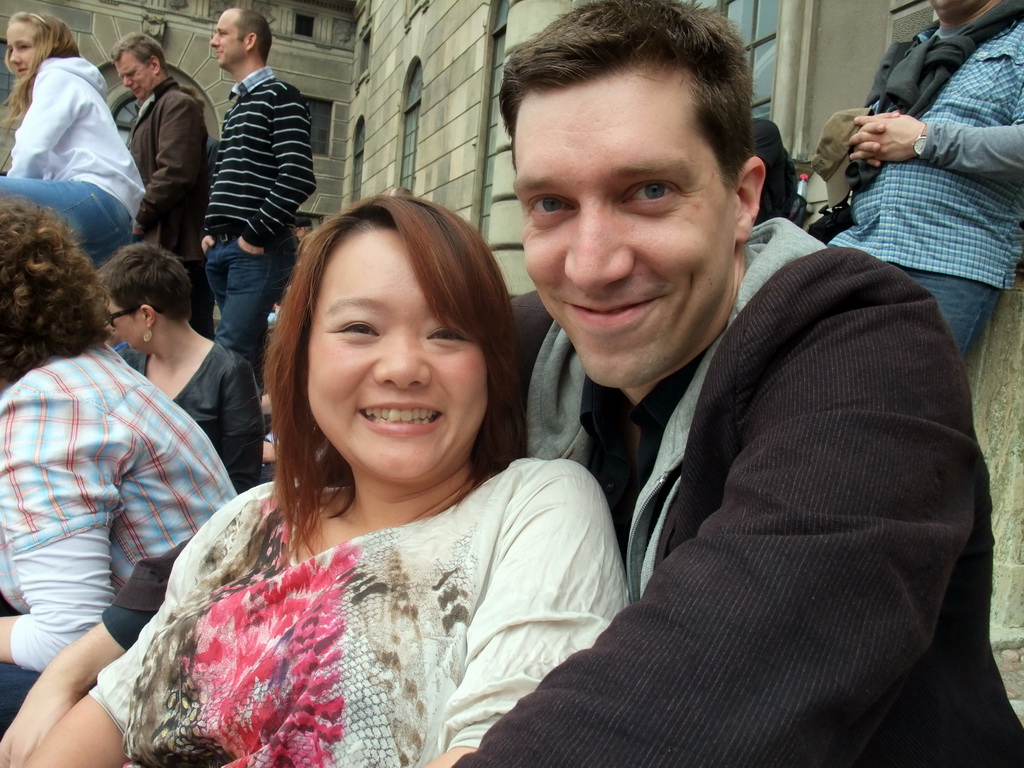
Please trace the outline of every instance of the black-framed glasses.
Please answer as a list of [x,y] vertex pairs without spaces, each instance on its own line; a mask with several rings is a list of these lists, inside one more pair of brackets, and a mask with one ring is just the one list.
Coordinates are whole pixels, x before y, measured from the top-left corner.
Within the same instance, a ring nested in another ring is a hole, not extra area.
[[137,311],[141,308],[141,305],[126,309],[123,309],[113,313],[108,314],[107,324],[112,327],[114,326],[114,321],[123,316],[129,315]]

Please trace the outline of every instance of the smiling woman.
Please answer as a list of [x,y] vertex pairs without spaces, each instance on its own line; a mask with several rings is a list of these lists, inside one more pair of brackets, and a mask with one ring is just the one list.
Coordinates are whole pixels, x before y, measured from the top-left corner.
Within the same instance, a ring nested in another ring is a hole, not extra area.
[[164,605],[128,653],[101,674],[98,687],[60,723],[34,757],[32,765],[60,764],[73,743],[78,765],[121,766],[121,731],[130,765],[234,762],[320,766],[448,766],[476,747],[489,727],[568,655],[590,645],[625,601],[623,574],[603,495],[587,471],[573,462],[523,460],[524,437],[511,309],[498,266],[480,236],[460,216],[415,198],[380,197],[367,200],[325,224],[306,240],[269,348],[267,372],[279,458],[275,482],[244,494],[215,515],[175,563]]

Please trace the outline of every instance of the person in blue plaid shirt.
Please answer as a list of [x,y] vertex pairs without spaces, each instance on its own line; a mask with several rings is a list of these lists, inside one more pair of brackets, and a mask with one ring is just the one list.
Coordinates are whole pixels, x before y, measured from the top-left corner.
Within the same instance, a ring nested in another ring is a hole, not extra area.
[[[860,190],[854,180],[853,227],[830,240],[831,247],[856,247],[897,265],[934,294],[962,352],[966,355],[984,328],[1002,289],[1013,285],[1022,244],[1021,221],[1024,217],[1024,88],[1024,0],[930,0],[939,22],[920,33],[906,53],[891,60],[887,84],[867,102],[878,114],[856,117],[850,158],[867,162],[870,178]],[[947,81],[936,73],[949,67],[951,53],[963,61]]]

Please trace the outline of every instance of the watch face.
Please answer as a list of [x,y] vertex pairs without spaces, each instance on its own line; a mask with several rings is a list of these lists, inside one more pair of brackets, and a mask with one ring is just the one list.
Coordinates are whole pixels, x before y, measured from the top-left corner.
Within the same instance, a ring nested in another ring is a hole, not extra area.
[[914,141],[913,146],[913,151],[919,158],[922,153],[926,143],[926,136],[921,136]]

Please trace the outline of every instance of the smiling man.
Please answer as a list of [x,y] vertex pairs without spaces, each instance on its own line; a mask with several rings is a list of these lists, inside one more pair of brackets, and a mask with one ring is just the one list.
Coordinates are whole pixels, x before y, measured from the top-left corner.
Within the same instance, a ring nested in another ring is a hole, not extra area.
[[458,762],[460,768],[483,766],[964,766],[1021,766],[1024,734],[1007,701],[987,641],[992,546],[986,472],[972,429],[969,392],[962,362],[932,298],[900,271],[852,249],[823,250],[795,226],[777,219],[752,230],[764,171],[753,150],[750,76],[742,43],[719,14],[672,0],[610,0],[583,4],[510,54],[499,99],[513,146],[517,194],[523,207],[526,266],[540,294],[519,300],[524,349],[535,357],[528,399],[530,452],[543,458],[570,457],[588,466],[602,483],[616,522],[633,600],[593,647],[566,661],[488,733],[479,752]]
[[138,103],[138,115],[131,129],[129,147],[147,190],[135,219],[134,234],[175,254],[183,262],[190,279],[191,326],[209,339],[214,335],[213,310],[214,299],[205,272],[205,261],[201,243],[203,223],[208,202],[206,144],[207,136],[202,105],[192,93],[182,88],[168,73],[164,51],[155,39],[140,33],[130,33],[117,42],[109,55],[124,86],[131,90]]

